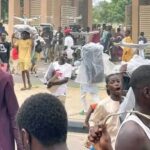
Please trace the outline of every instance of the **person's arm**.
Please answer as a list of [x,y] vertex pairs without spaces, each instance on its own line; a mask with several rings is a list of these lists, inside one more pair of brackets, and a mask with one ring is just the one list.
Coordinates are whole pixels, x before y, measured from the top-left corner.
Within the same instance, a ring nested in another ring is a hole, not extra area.
[[47,86],[49,88],[55,85],[61,85],[67,83],[69,80],[69,78],[64,78],[64,79],[57,81],[53,82],[49,82]]
[[15,44],[14,39],[18,39],[15,37],[15,33],[13,33],[11,39],[11,44],[12,48],[18,48],[18,43],[17,41]]
[[67,83],[69,80],[70,77],[71,79],[72,69],[71,65],[67,65],[69,66],[66,66],[66,69],[64,73],[64,78],[60,80],[52,82],[49,82],[49,85],[50,87],[56,85],[61,85]]
[[[84,127],[88,127],[89,129],[89,120],[91,116],[95,109],[94,110],[93,106],[90,106],[88,112],[87,112],[84,124]],[[93,104],[94,106],[98,104]],[[96,108],[96,107],[95,106],[95,108]]]
[[9,63],[10,55],[10,50],[11,44],[10,43],[6,43],[8,44],[7,47],[7,55],[8,61]]
[[129,122],[128,122],[122,127],[116,140],[115,150],[149,150],[150,147],[146,145],[146,140],[145,138],[146,136],[143,130],[138,124],[137,126],[137,123],[131,121]]
[[23,150],[22,144],[21,141],[19,134],[19,130],[16,124],[16,122],[15,118],[19,107],[18,104],[16,96],[14,90],[13,84],[13,80],[11,76],[10,76],[8,81],[5,87],[4,96],[5,102],[6,100],[7,109],[10,121],[10,124],[13,132],[14,140],[16,141],[17,145],[17,150]]

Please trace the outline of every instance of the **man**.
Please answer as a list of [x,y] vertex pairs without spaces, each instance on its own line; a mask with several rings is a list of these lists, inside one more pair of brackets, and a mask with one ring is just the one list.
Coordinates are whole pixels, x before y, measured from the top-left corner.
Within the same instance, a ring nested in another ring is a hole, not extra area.
[[15,140],[17,144],[17,150],[23,150],[22,146],[21,141],[18,135],[19,135],[18,129],[17,129],[15,120],[16,114],[18,110],[18,104],[14,91],[12,76],[7,73],[2,71],[0,67],[0,150],[15,150]]
[[34,95],[28,98],[21,107],[17,115],[17,121],[23,141],[24,150],[68,150],[66,143],[67,135],[67,114],[65,108],[57,98],[51,95],[44,93],[40,94]]
[[43,32],[41,36],[44,40],[45,42],[44,57],[45,57],[44,60],[45,58],[45,63],[49,63],[47,62],[50,61],[52,62],[53,61],[53,57],[54,53],[52,47],[53,32],[50,28],[45,27],[43,30]]
[[87,105],[87,101],[86,97],[88,93],[89,94],[92,96],[92,100],[96,102],[97,104],[99,101],[99,97],[98,93],[99,91],[98,86],[97,84],[101,82],[104,76],[104,71],[102,55],[103,51],[103,46],[99,44],[91,43],[89,43],[84,46],[83,47],[81,51],[82,60],[81,63],[79,70],[79,72],[76,81],[78,83],[80,83],[81,95],[81,102],[83,106],[83,111],[80,112],[81,115],[87,113],[89,106]]
[[[126,119],[121,126],[118,134],[116,140],[115,150],[149,150],[150,148],[150,97],[150,80],[149,76],[150,72],[150,65],[143,65],[134,71],[131,77],[130,83],[134,93],[136,102],[134,109],[134,110],[139,112],[143,115],[141,115],[133,113],[129,114]],[[96,143],[96,150],[112,150],[110,143],[109,137],[105,126],[101,128],[96,128],[92,131],[90,136],[89,139],[95,143]],[[99,136],[100,140],[96,140]],[[100,135],[97,137],[98,133]]]
[[62,28],[60,27],[59,26],[58,30],[55,35],[55,41],[54,39],[55,43],[55,53],[54,51],[55,55],[55,58],[59,57],[63,52],[64,48],[63,43],[64,34],[63,36]]
[[1,36],[3,32],[4,34],[8,35],[7,31],[5,29],[5,27],[4,27],[2,22],[0,22],[0,36]]
[[[23,31],[21,34],[21,38],[23,39],[17,40],[17,42],[12,46],[15,47],[18,49],[19,55],[19,64],[18,64],[20,69],[22,73],[22,78],[24,87],[20,89],[23,90],[31,89],[32,86],[30,80],[29,70],[31,66],[31,56],[33,45],[33,43],[30,37],[30,33],[26,31]],[[26,84],[26,79],[27,77],[28,86],[27,88]],[[13,39],[14,37],[14,33],[12,37]]]
[[69,28],[67,31],[66,29],[64,42],[65,50],[65,51],[67,54],[68,59],[71,60],[73,59],[73,52],[75,51],[72,50],[72,46],[74,46],[74,40],[70,32],[71,32]]
[[6,41],[6,34],[4,33],[2,33],[0,39],[0,58],[2,62],[2,63],[7,64],[8,67],[9,65],[10,51],[10,43]]
[[[70,64],[66,63],[66,59],[65,55],[63,55],[59,57],[58,61],[51,63],[44,77],[47,83],[47,87],[49,88],[53,95],[54,95],[60,99],[63,104],[65,104],[67,89],[67,83],[71,77],[72,70],[72,66]],[[54,76],[57,78],[53,79],[51,78],[54,78]],[[53,87],[53,91],[52,89]]]
[[[138,40],[139,44],[143,44],[147,43],[147,40],[144,35],[144,32],[141,32]],[[139,52],[139,56],[140,56],[144,58],[145,58],[144,49],[140,49]]]

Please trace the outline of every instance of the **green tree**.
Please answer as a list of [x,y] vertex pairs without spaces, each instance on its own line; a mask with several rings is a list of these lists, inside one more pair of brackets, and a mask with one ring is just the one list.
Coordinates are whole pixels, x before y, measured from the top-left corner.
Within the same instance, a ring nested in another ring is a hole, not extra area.
[[2,0],[1,3],[1,19],[5,21],[8,20],[8,0]]
[[123,23],[125,18],[125,6],[131,3],[131,0],[112,0],[109,4],[108,2],[104,0],[104,1],[99,2],[99,4],[93,8],[93,15],[94,21],[105,23]]

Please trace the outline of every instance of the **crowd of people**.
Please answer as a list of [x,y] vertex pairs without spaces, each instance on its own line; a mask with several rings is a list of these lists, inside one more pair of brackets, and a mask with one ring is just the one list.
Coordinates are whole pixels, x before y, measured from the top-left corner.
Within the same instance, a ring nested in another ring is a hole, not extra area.
[[[18,150],[67,150],[67,143],[66,145],[68,121],[65,105],[67,92],[67,84],[72,75],[73,66],[75,66],[73,46],[76,44],[76,40],[71,29],[66,27],[63,32],[60,26],[55,34],[46,28],[40,35],[33,35],[29,32],[25,30],[21,32],[20,38],[16,38],[15,33],[12,36],[11,43],[6,40],[6,30],[0,30],[0,105],[1,107],[0,112],[0,150],[14,150],[15,146],[14,141],[16,141]],[[150,60],[145,59],[144,54],[144,50],[135,50],[129,46],[132,44],[131,31],[128,29],[124,32],[119,26],[114,34],[112,26],[104,24],[102,27],[92,28],[98,32],[91,32],[87,27],[85,41],[81,48],[80,53],[78,72],[75,82],[80,83],[80,99],[84,109],[79,113],[85,116],[85,120],[84,127],[89,129],[89,135],[86,141],[85,146],[91,150],[139,150],[150,150],[150,130],[149,124],[150,114],[149,110],[150,104]],[[22,90],[32,90],[32,85],[30,75],[32,73],[37,73],[37,68],[36,63],[42,54],[44,58],[44,62],[49,64],[44,77],[44,83],[51,94],[45,93],[40,93],[27,98],[20,108],[19,108],[14,89],[13,80],[11,73],[21,73],[23,84]],[[108,97],[103,100],[100,100],[98,84],[104,81],[104,76],[106,83],[106,89]],[[139,38],[139,44],[147,43],[147,40],[141,31]],[[89,107],[86,98],[87,93],[91,94],[93,102]],[[125,47],[114,44],[122,42],[130,45]],[[111,68],[108,73],[106,70],[110,63]],[[10,58],[13,59],[13,67],[11,67]],[[82,35],[82,30],[77,31]],[[107,66],[105,63],[107,54]],[[120,65],[115,65],[117,61]]]

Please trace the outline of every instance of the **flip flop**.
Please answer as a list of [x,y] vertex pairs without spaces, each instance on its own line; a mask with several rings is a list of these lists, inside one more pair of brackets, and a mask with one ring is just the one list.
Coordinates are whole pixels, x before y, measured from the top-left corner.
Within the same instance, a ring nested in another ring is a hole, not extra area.
[[19,90],[23,91],[27,90],[27,88],[22,88]]
[[33,87],[32,86],[30,83],[29,85],[30,86],[26,89],[29,90]]

